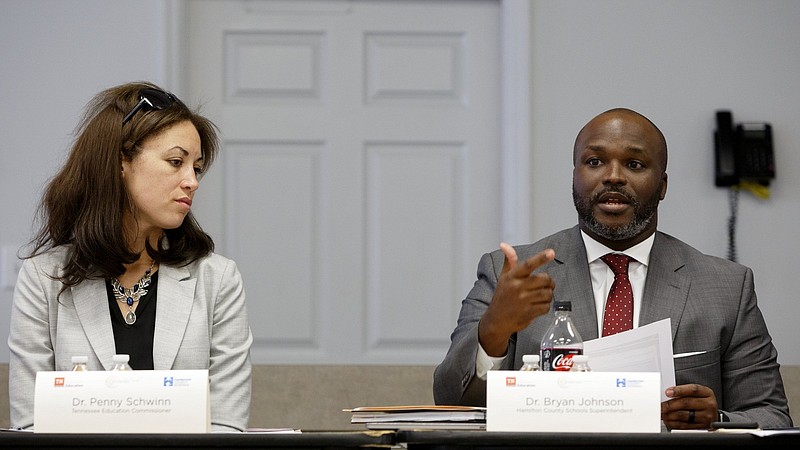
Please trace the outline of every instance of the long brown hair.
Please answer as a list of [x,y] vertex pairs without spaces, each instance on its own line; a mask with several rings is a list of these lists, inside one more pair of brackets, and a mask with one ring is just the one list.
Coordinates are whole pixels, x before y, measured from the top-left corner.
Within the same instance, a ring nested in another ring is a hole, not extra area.
[[[124,264],[134,263],[141,256],[128,248],[123,218],[125,211],[136,211],[123,183],[120,161],[133,159],[140,151],[139,143],[175,124],[189,120],[196,128],[201,139],[202,167],[204,172],[210,167],[219,149],[217,130],[214,124],[178,100],[163,109],[142,109],[123,125],[123,117],[136,106],[142,89],[163,89],[149,82],[136,82],[113,87],[97,94],[89,103],[76,131],[76,136],[66,163],[47,185],[37,212],[39,228],[32,241],[31,257],[58,246],[69,245],[68,259],[61,273],[49,275],[63,283],[65,287],[73,286],[87,279],[119,277],[125,272]],[[188,264],[212,252],[214,245],[212,238],[202,230],[190,211],[178,228],[167,230],[155,249],[147,242],[146,251],[155,260],[161,263],[181,265]]]

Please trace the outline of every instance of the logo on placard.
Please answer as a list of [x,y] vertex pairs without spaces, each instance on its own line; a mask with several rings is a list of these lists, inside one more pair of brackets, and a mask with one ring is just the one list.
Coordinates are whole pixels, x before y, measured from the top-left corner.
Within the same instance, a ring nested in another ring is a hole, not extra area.
[[506,386],[516,386],[516,377],[506,377]]
[[64,377],[58,377],[54,378],[54,386],[57,387],[62,387],[65,385],[65,381]]
[[627,386],[627,382],[625,378],[617,378],[616,381],[616,386],[619,387],[623,388]]
[[173,377],[167,376],[163,378],[163,386],[172,386],[174,385],[174,381]]

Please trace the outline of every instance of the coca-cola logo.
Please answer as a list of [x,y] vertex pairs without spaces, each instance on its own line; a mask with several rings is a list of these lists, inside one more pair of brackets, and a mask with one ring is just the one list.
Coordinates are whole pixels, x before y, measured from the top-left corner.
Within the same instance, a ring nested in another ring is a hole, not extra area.
[[560,371],[569,371],[573,364],[572,358],[573,354],[557,354],[553,359],[553,370]]

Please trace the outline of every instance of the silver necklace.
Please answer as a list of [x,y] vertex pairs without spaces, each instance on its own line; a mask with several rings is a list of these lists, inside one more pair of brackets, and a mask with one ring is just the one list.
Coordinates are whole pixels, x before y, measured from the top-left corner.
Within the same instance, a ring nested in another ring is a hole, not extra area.
[[138,302],[142,296],[146,295],[148,291],[146,288],[150,286],[152,268],[153,270],[155,262],[154,260],[145,272],[142,278],[129,289],[121,285],[117,278],[111,278],[112,288],[116,299],[121,303],[125,303],[128,307],[128,311],[125,317],[126,324],[133,325],[136,321],[137,317],[133,309],[134,304]]

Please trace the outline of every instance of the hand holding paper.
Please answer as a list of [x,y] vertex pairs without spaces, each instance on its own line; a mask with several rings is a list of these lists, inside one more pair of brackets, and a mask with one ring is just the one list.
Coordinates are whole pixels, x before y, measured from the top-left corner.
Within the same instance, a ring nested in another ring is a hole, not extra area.
[[591,368],[595,371],[659,372],[661,375],[662,401],[668,400],[666,393],[667,388],[675,386],[675,382],[670,319],[666,319],[624,332],[609,336],[584,342],[584,353],[589,355]]

